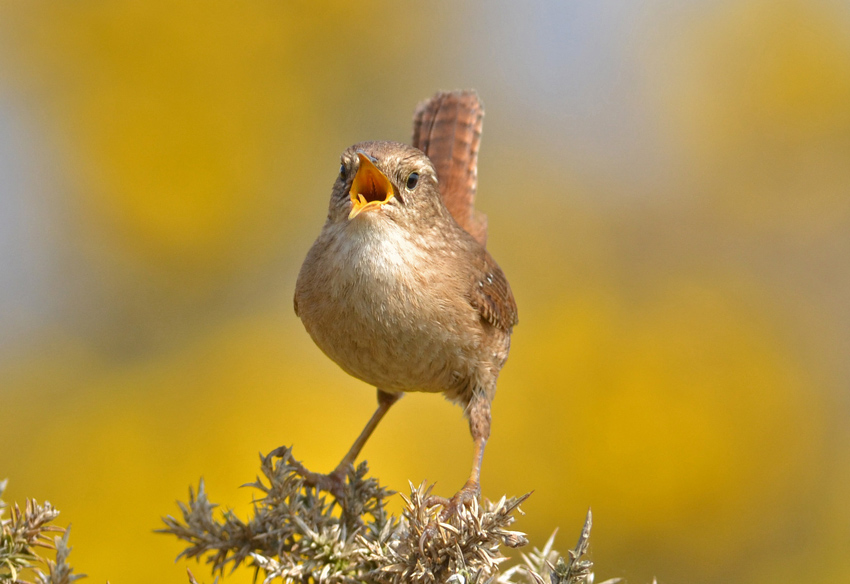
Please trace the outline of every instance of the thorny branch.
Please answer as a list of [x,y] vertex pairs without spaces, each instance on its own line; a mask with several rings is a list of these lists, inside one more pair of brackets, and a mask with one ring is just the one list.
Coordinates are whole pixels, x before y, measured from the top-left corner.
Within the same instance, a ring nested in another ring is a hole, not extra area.
[[[34,499],[27,500],[23,510],[16,504],[12,505],[10,517],[6,517],[7,504],[0,499],[0,584],[31,584],[22,578],[27,574],[32,574],[38,584],[69,584],[85,575],[74,573],[67,561],[71,549],[68,545],[69,530],[50,524],[60,513],[47,502],[40,506]],[[38,548],[55,550],[55,560],[44,558],[38,553]],[[0,482],[0,496],[1,498],[8,482],[4,480]],[[57,532],[64,533],[61,537],[50,538],[47,534]],[[37,566],[40,564],[46,567],[46,573]]]
[[342,584],[366,582],[380,584],[422,583],[483,584],[540,584],[550,580],[552,584],[589,584],[593,582],[592,563],[586,558],[591,522],[589,513],[577,547],[564,558],[553,551],[554,533],[543,549],[522,555],[523,563],[500,573],[500,567],[508,558],[502,554],[502,547],[516,548],[528,544],[525,534],[509,529],[527,496],[476,502],[443,518],[441,505],[433,503],[428,485],[410,486],[410,496],[401,495],[405,505],[400,517],[389,516],[384,505],[392,493],[367,476],[366,464],[350,469],[341,498],[329,497],[303,478],[310,472],[291,456],[291,449],[281,449],[261,458],[261,477],[249,485],[261,494],[254,502],[252,517],[245,522],[229,510],[216,514],[217,505],[209,501],[202,480],[196,492],[190,488],[188,503],[179,503],[181,518],[168,516],[160,532],[174,535],[187,544],[180,556],[204,559],[219,576],[246,563],[263,575],[264,584],[279,579],[284,582]]

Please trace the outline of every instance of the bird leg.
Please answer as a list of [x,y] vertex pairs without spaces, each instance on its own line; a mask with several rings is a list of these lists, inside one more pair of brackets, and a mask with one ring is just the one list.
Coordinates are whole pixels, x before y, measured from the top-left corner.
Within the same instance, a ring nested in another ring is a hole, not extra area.
[[330,474],[323,474],[310,472],[299,463],[298,473],[305,479],[305,483],[330,493],[339,500],[343,497],[345,481],[349,468],[353,465],[366,442],[391,406],[399,400],[402,395],[401,393],[390,393],[377,388],[378,407],[343,459]]
[[480,476],[486,443],[489,438],[491,421],[490,400],[483,392],[476,392],[469,406],[469,419],[470,429],[474,442],[474,452],[472,468],[469,479],[455,498],[459,496],[465,498],[466,494],[477,496],[480,492]]
[[401,398],[402,393],[390,393],[377,388],[378,407],[364,428],[347,453],[337,467],[331,474],[340,474],[344,477],[348,470],[348,467],[353,465],[363,447],[379,423],[391,406]]
[[490,408],[490,400],[484,392],[476,391],[467,409],[471,434],[474,441],[474,451],[472,468],[468,479],[462,488],[449,500],[433,497],[429,503],[443,505],[442,518],[446,518],[456,512],[461,505],[470,505],[480,494],[480,477],[485,446],[490,434],[491,413]]

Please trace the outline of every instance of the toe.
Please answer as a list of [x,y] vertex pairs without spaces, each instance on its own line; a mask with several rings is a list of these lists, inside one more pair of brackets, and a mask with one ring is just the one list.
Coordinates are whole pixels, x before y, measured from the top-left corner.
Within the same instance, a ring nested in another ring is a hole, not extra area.
[[444,520],[457,513],[462,506],[469,507],[479,498],[480,492],[480,485],[476,482],[468,481],[461,490],[458,491],[447,503],[443,505],[443,510],[440,516]]

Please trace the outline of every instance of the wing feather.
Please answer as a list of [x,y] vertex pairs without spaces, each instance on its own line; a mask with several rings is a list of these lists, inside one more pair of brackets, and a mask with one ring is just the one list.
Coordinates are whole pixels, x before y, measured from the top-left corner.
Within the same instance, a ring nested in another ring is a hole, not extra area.
[[510,332],[518,323],[518,315],[516,303],[508,282],[502,270],[488,252],[482,248],[481,265],[481,270],[477,272],[478,276],[473,283],[469,302],[478,310],[481,317],[495,327]]

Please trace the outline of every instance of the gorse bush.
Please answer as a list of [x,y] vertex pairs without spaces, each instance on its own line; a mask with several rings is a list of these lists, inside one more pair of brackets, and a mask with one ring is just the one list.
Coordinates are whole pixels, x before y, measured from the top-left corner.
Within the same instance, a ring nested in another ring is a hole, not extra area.
[[228,510],[216,514],[217,505],[208,500],[202,480],[196,492],[190,488],[188,503],[179,503],[181,517],[166,516],[163,533],[172,534],[188,544],[180,556],[203,559],[210,565],[214,574],[223,575],[226,569],[248,564],[268,583],[278,579],[288,582],[342,584],[368,582],[381,584],[430,583],[478,584],[483,583],[579,584],[593,582],[592,564],[586,557],[591,522],[589,514],[576,549],[563,558],[553,550],[554,534],[542,549],[521,555],[522,562],[502,572],[503,547],[515,548],[528,544],[525,534],[509,529],[527,496],[472,503],[449,512],[444,507],[445,501],[430,496],[430,488],[424,484],[417,487],[410,485],[410,496],[401,495],[405,504],[400,518],[388,515],[384,504],[392,493],[367,476],[366,463],[350,469],[342,495],[338,499],[320,491],[305,480],[305,468],[292,458],[290,449],[281,449],[261,458],[261,477],[249,485],[261,494],[254,502],[252,516],[244,521]]
[[[4,479],[0,484],[0,584],[24,584],[30,582],[24,578],[32,576],[38,584],[69,584],[85,575],[75,574],[67,562],[71,549],[68,545],[69,530],[51,524],[58,515],[59,511],[52,507],[48,501],[41,506],[34,500],[27,500],[23,510],[16,504],[11,506],[10,518],[5,516],[8,507],[2,499],[7,483]],[[38,548],[50,550],[55,550],[55,559],[45,558],[37,553]],[[51,538],[48,534],[59,532],[64,535]]]
[[[593,564],[586,558],[591,525],[589,511],[576,548],[563,557],[554,550],[554,533],[542,548],[519,554],[521,562],[502,570],[507,559],[502,550],[528,545],[526,534],[509,529],[527,496],[503,498],[495,502],[473,500],[471,505],[448,509],[446,500],[432,496],[429,485],[411,485],[399,518],[386,512],[386,500],[394,494],[368,475],[366,462],[350,469],[342,492],[336,497],[317,489],[305,476],[312,475],[285,448],[261,457],[260,476],[248,486],[259,492],[247,521],[209,501],[202,480],[196,490],[190,489],[188,502],[179,503],[180,517],[165,516],[165,527],[157,531],[175,536],[187,545],[179,556],[206,561],[217,581],[226,573],[241,567],[254,570],[255,580],[269,582],[340,584],[368,583],[383,584],[545,584],[593,584]],[[0,481],[0,584],[70,584],[85,575],[74,573],[67,561],[71,549],[68,545],[69,529],[52,525],[60,512],[49,504],[28,500],[22,509],[1,501],[7,481]],[[55,551],[53,559],[41,553]],[[189,584],[198,584],[190,572]]]

